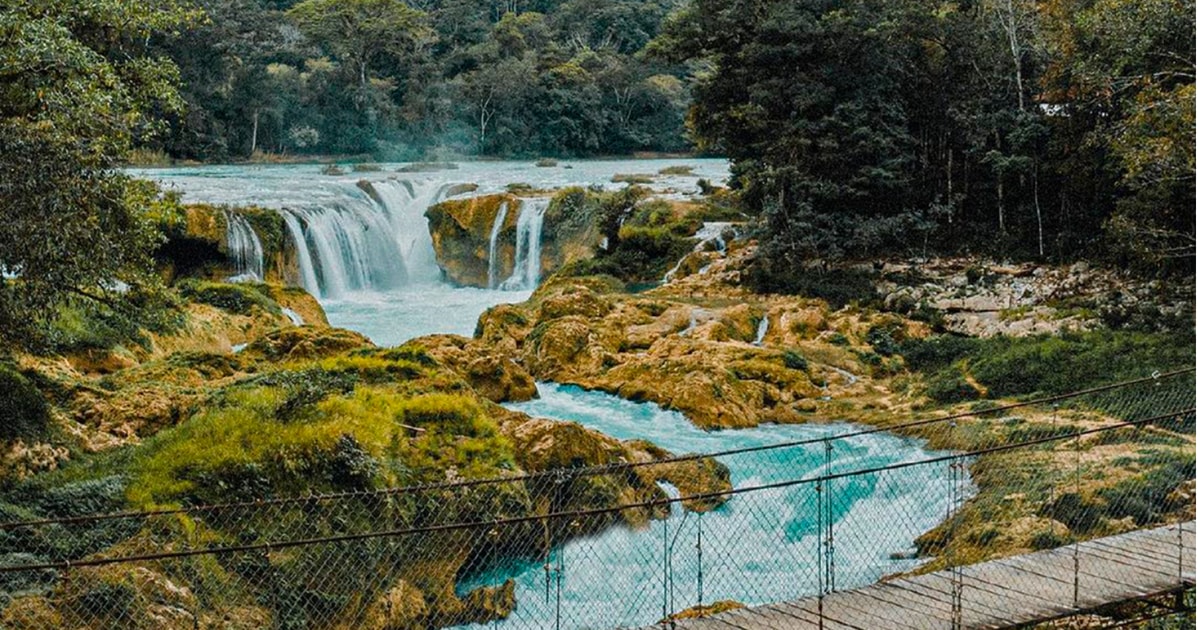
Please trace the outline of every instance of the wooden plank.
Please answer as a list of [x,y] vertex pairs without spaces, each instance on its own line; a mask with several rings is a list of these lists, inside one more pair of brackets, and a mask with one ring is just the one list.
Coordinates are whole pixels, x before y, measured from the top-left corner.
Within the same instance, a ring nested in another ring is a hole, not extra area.
[[917,628],[927,628],[931,630],[942,630],[950,618],[948,605],[945,609],[945,617],[939,616],[940,610],[939,602],[925,598],[921,598],[899,588],[886,588],[882,585],[874,585],[858,590],[861,595],[879,601],[880,605],[893,611],[892,615],[897,616],[903,614],[909,619],[912,627]]
[[[1006,602],[998,601],[993,597],[985,597],[974,593],[973,596],[961,598],[962,617],[964,621],[969,618],[977,625],[1000,622],[1012,617],[1012,609]],[[903,587],[910,588],[917,591],[923,591],[933,597],[941,598],[947,610],[952,612],[951,575],[947,572],[919,576],[904,581]]]
[[[1079,549],[1078,568],[1080,583],[1091,580],[1100,580],[1125,587],[1131,587],[1168,585],[1177,581],[1174,577],[1157,570],[1153,570],[1130,563],[1119,563],[1107,558],[1097,557],[1086,552],[1094,546]],[[1037,566],[1057,569],[1061,567],[1073,575],[1075,571],[1075,563],[1074,550],[1070,548],[1060,548],[1050,551],[1048,555],[1056,560],[1052,563],[1038,562]],[[1032,557],[1026,556],[1010,560],[1031,566]]]
[[[1170,591],[1179,585],[1180,537],[1184,538],[1183,558],[1186,581],[1195,582],[1195,522],[1191,522],[1080,542],[1072,546],[994,560],[962,568],[961,616],[964,628],[1004,628],[1057,618],[1079,610]],[[723,613],[708,619],[689,621],[679,627],[700,630],[814,630],[822,625],[831,630],[866,630],[876,628],[911,628],[921,630],[939,630],[952,622],[951,593],[954,577],[951,571],[940,572],[898,579],[827,595],[821,603],[814,597]]]
[[824,610],[829,617],[865,628],[894,627],[912,627],[912,614],[908,612],[864,595],[857,591],[850,590],[833,593],[825,597]]
[[810,618],[802,615],[793,614],[781,609],[778,603],[766,606],[756,607],[753,611],[760,623],[758,627],[763,629],[778,628],[792,630],[818,630],[821,626],[815,617]]
[[792,602],[785,602],[772,605],[772,609],[784,614],[794,616],[801,619],[807,619],[822,625],[826,628],[833,628],[859,630],[867,629],[852,621],[831,615],[827,607],[816,597],[810,597]]
[[940,622],[930,615],[928,609],[915,607],[912,602],[900,595],[899,589],[892,589],[885,592],[869,587],[852,592],[862,600],[863,608],[885,622],[885,627],[897,627],[912,628],[918,630],[943,630],[945,626],[944,622]]
[[[1178,556],[1169,563],[1142,555],[1125,547],[1095,544],[1087,547],[1080,547],[1080,553],[1111,561],[1120,565],[1132,565],[1147,570],[1160,572],[1178,577]],[[1186,563],[1186,553],[1184,559]]]

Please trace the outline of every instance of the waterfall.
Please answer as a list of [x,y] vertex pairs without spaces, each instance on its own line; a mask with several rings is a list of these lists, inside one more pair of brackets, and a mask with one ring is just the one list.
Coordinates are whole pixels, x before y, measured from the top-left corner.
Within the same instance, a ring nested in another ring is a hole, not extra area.
[[488,289],[496,289],[498,277],[497,262],[497,255],[496,246],[499,234],[504,224],[507,217],[508,204],[505,202],[500,205],[491,230],[489,241],[488,274]]
[[756,337],[753,343],[756,346],[762,346],[765,337],[769,328],[769,319],[765,314],[760,321],[758,327]]
[[516,250],[512,275],[499,286],[504,290],[526,290],[536,288],[540,279],[542,227],[544,216],[550,202],[548,198],[524,199],[518,209],[519,213],[517,221]]
[[287,211],[282,213],[289,236],[297,253],[297,263],[300,273],[300,282],[302,287],[313,296],[320,296],[320,287],[306,238],[305,238],[302,225],[296,217]]
[[[734,224],[730,222],[705,222],[702,226],[692,237],[699,240],[691,252],[702,252],[709,243],[715,244],[718,252],[724,255],[728,249],[723,235],[726,230],[731,228]],[[675,277],[682,267],[688,256],[684,256],[663,276],[662,283],[667,283]],[[699,271],[704,274],[705,269]]]
[[437,264],[436,256],[425,213],[428,208],[442,200],[450,186],[433,182],[413,182],[402,180],[388,180],[371,184],[381,202],[407,269],[410,281],[422,283],[432,283],[441,279],[441,271]]
[[281,311],[291,322],[294,326],[303,326],[305,323],[302,316],[295,311],[289,308],[282,308]]
[[264,257],[263,248],[260,240],[247,219],[241,215],[231,212],[226,212],[226,241],[228,252],[234,263],[236,273],[233,279],[242,280],[262,281],[264,277]]
[[416,282],[436,282],[440,277],[425,214],[426,209],[438,201],[447,188],[444,184],[390,180],[359,185],[347,182],[330,182],[311,203],[280,209],[289,235],[296,247],[300,284],[311,293],[322,298],[341,298],[352,292],[385,291]]

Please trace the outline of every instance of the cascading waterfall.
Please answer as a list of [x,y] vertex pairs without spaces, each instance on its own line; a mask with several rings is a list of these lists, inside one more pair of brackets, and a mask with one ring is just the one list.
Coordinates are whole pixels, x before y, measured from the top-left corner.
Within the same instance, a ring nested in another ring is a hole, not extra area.
[[449,185],[432,182],[415,182],[404,180],[388,180],[371,184],[391,225],[411,282],[422,283],[437,282],[441,277],[441,271],[437,264],[435,252],[425,213],[428,208],[442,200]]
[[300,274],[300,284],[306,291],[315,296],[320,296],[320,286],[302,225],[298,219],[290,213],[285,211],[282,215],[287,229],[297,255],[297,263]]
[[366,190],[348,182],[334,182],[321,202],[310,205],[288,207],[281,210],[290,237],[296,246],[300,284],[311,293],[323,298],[341,298],[352,292],[392,290],[413,282],[436,282],[440,276],[424,212],[444,194],[446,185],[390,180],[365,185]]
[[769,328],[769,319],[765,314],[760,321],[758,327],[755,340],[754,339],[753,345],[758,346],[762,346],[765,337]]
[[501,204],[494,220],[490,235],[489,242],[488,275],[488,289],[496,289],[498,278],[497,262],[498,264],[497,242],[500,232],[507,218],[508,203],[506,202]]
[[551,201],[547,198],[524,199],[518,209],[519,213],[517,221],[516,250],[512,275],[499,286],[504,290],[526,290],[536,288],[540,279],[542,227],[545,213]]
[[262,245],[260,240],[247,219],[241,215],[228,211],[225,216],[227,225],[226,234],[226,242],[229,253],[234,262],[236,273],[234,279],[260,281],[264,279],[264,254]]
[[[729,222],[705,222],[699,230],[692,237],[698,240],[692,251],[697,252],[703,251],[711,242],[722,255],[726,253],[727,245],[723,235],[727,229],[732,228],[734,224]],[[676,276],[688,257],[684,256],[663,276],[662,283],[668,282]],[[707,269],[703,269],[699,272],[704,273]]]
[[294,326],[301,326],[305,325],[303,318],[299,313],[289,308],[282,308],[281,311],[291,322]]

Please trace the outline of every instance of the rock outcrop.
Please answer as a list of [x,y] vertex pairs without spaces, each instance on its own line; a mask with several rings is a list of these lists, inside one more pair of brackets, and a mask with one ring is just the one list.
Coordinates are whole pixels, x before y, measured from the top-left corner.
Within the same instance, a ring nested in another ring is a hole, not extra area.
[[283,217],[278,211],[251,206],[241,207],[216,206],[205,204],[192,204],[185,207],[177,221],[165,226],[168,239],[160,248],[157,256],[160,267],[166,278],[199,277],[222,279],[237,275],[229,244],[228,233],[230,217],[236,215],[252,229],[261,246],[263,259],[263,281],[283,284],[295,281],[299,277],[298,262],[294,244],[287,235]]
[[[448,280],[459,285],[486,288],[513,275],[517,250],[518,222],[531,197],[523,197],[510,194],[492,194],[462,199],[452,199],[433,206],[426,213],[439,266]],[[550,201],[550,206],[545,212],[541,235],[540,276],[545,277],[568,263],[592,256],[601,240],[592,217],[585,213],[571,212],[562,201],[564,197],[560,194]],[[501,212],[503,221],[497,223]]]

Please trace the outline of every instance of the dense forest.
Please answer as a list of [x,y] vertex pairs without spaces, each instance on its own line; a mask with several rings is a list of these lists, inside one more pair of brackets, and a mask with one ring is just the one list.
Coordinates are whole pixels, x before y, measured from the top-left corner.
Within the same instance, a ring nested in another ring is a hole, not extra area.
[[242,159],[258,152],[301,154],[371,154],[378,159],[416,159],[428,154],[513,156],[626,154],[636,151],[686,151],[682,117],[688,101],[687,65],[648,60],[639,55],[675,4],[670,0],[310,0],[198,0],[207,18],[193,29],[153,40],[150,52],[170,57],[179,66],[187,112],[172,118],[172,134],[152,144],[176,157],[204,160]]
[[798,278],[792,271],[809,259],[900,252],[962,251],[1056,259],[1110,255],[1158,270],[1193,267],[1195,246],[1195,3],[1189,0],[987,0],[952,2],[924,0],[785,0],[742,2],[695,0],[671,18],[652,52],[665,59],[704,59],[714,68],[696,84],[689,125],[702,148],[730,157],[749,206],[763,213],[767,237],[762,278],[767,288],[784,289]]

